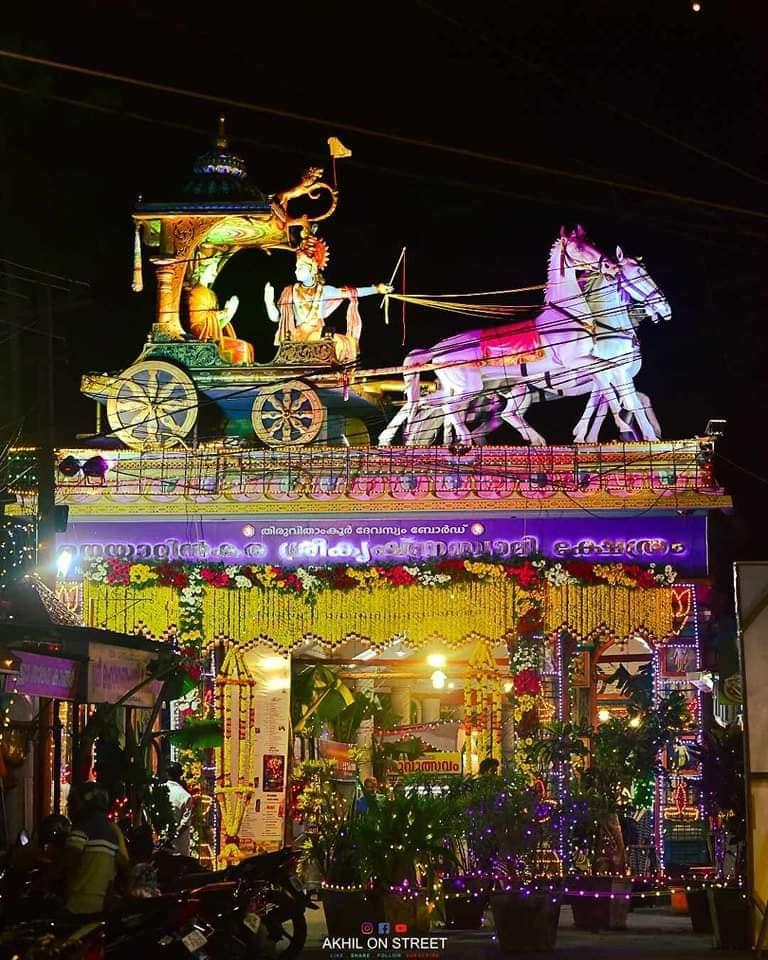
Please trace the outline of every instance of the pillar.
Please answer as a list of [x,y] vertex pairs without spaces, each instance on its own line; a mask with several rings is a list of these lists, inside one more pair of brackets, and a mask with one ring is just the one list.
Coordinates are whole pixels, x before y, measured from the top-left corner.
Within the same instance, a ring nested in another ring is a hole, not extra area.
[[439,697],[422,698],[422,722],[426,724],[438,722],[440,718],[441,701]]
[[176,274],[179,268],[176,260],[169,260],[153,259],[156,269],[157,298],[156,303],[156,321],[153,334],[174,339],[181,339],[183,332],[179,317],[179,304],[175,297],[175,286]]
[[502,764],[510,763],[513,759],[515,737],[514,730],[513,707],[506,696],[502,698],[502,725],[501,736]]
[[398,723],[402,724],[409,724],[411,720],[411,685],[409,681],[398,680],[398,681],[393,680],[391,684],[391,700],[392,712],[399,717]]
[[[359,767],[359,776],[361,781],[373,776],[372,748],[373,744],[374,726],[373,718],[366,718],[360,725],[357,735],[357,744],[361,752],[361,757]],[[371,698],[374,694],[374,680],[362,680],[354,682],[354,690]]]

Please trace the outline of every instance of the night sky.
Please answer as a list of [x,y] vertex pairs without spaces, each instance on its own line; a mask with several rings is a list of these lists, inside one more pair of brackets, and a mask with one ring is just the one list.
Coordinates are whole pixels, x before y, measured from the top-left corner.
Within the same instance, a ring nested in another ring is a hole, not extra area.
[[[327,162],[326,137],[336,134],[354,153],[340,165],[340,208],[323,231],[332,248],[327,280],[339,284],[364,284],[387,279],[402,246],[408,246],[408,290],[421,293],[496,289],[544,282],[547,252],[562,223],[583,223],[597,247],[641,255],[673,307],[671,323],[641,328],[644,365],[636,383],[652,398],[666,438],[701,433],[710,417],[729,420],[717,473],[736,498],[737,512],[718,524],[716,568],[724,583],[730,559],[768,555],[766,388],[768,297],[765,26],[760,0],[704,0],[697,15],[686,0],[588,0],[458,4],[443,2],[218,4],[94,3],[18,5],[3,10],[0,47],[24,53],[328,120],[315,124],[224,106],[231,143],[247,162],[250,178],[267,194],[293,184],[308,164]],[[138,354],[151,321],[154,289],[131,295],[131,210],[138,194],[157,200],[174,199],[214,134],[218,104],[0,58],[0,257],[90,283],[90,294],[72,299],[56,291],[58,437],[61,444],[93,426],[92,405],[77,396],[80,372],[126,368]],[[221,299],[239,294],[238,333],[254,342],[258,361],[271,359],[273,328],[264,315],[261,289],[268,278],[279,289],[291,276],[292,256],[251,252],[234,259],[216,284]],[[667,199],[347,131],[345,124],[753,211],[738,213]],[[400,324],[385,328],[376,302],[363,302],[362,366],[401,362]],[[567,442],[584,400],[535,407],[529,420],[553,442]],[[428,345],[469,322],[409,308],[407,349]],[[33,404],[41,338],[25,333],[23,347],[29,373],[26,405]],[[7,277],[19,269],[0,264],[1,282],[29,295],[31,285]],[[15,322],[31,323],[30,302],[16,297]],[[5,342],[11,297],[0,297],[0,324]],[[30,407],[24,427],[33,437],[36,412]]]

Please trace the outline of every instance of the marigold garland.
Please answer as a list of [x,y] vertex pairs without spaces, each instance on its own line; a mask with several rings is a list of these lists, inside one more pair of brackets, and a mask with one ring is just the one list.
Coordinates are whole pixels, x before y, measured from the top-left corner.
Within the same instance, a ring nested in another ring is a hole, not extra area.
[[[222,718],[224,735],[222,745],[215,748],[216,783],[214,792],[221,811],[224,839],[219,858],[221,866],[240,860],[241,854],[238,842],[240,829],[254,790],[256,752],[254,680],[238,647],[232,645],[228,650],[215,681],[216,715]],[[233,767],[233,753],[237,744],[237,758],[236,771]]]
[[[96,601],[95,623],[109,620],[104,590],[93,590],[93,585],[121,587],[134,591],[153,590],[153,603],[124,604],[127,631],[176,636],[183,651],[194,656],[215,634],[226,633],[240,640],[244,624],[253,625],[252,635],[283,649],[310,639],[333,646],[353,635],[375,646],[385,646],[397,639],[412,619],[413,632],[452,645],[463,644],[475,634],[496,640],[508,630],[525,635],[549,633],[565,627],[584,637],[603,626],[622,637],[641,625],[662,638],[674,631],[674,618],[669,589],[677,577],[671,567],[641,567],[636,564],[592,564],[579,560],[556,562],[542,558],[528,558],[506,563],[479,560],[445,559],[419,565],[299,567],[292,569],[271,565],[190,564],[96,560],[86,572],[86,594]],[[406,590],[402,603],[393,604],[389,592]],[[346,593],[360,593],[352,616]],[[461,589],[465,585],[484,585],[482,596]],[[451,617],[446,617],[445,591],[452,592]],[[179,603],[177,616],[169,609],[175,597]],[[158,591],[166,598],[160,605]]]

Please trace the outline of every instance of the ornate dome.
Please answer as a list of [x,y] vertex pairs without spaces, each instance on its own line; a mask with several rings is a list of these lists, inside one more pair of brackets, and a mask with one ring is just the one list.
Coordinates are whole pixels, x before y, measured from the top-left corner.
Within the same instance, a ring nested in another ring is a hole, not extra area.
[[193,165],[193,175],[184,188],[184,194],[186,198],[202,201],[249,201],[264,202],[266,198],[259,188],[248,181],[246,167],[243,159],[229,149],[229,143],[224,131],[224,117],[219,117],[219,132],[213,148],[196,159]]

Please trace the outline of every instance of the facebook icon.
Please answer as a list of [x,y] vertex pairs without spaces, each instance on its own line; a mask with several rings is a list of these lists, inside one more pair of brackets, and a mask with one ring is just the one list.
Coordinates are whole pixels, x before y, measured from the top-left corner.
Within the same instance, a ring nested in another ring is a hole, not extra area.
[[390,923],[386,922],[379,922],[377,930],[378,934],[382,935],[386,935],[390,933],[391,928]]

